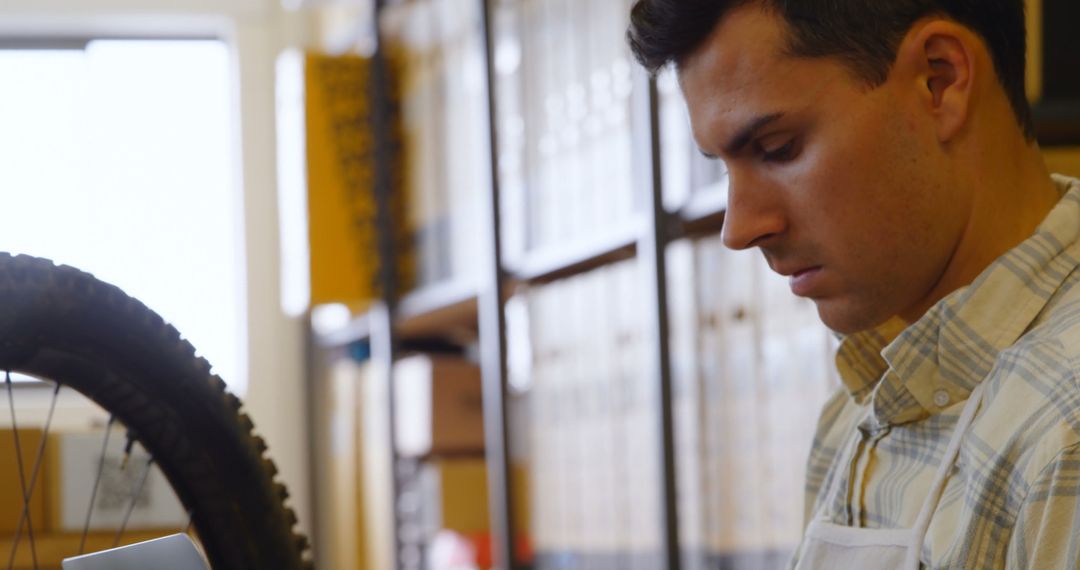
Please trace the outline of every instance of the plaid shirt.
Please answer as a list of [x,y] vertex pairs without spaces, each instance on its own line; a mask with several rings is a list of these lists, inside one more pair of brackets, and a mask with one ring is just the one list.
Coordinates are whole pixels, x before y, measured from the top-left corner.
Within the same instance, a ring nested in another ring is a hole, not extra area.
[[[844,387],[825,404],[808,463],[806,517],[825,518],[836,524],[879,529],[912,527],[963,405],[976,384],[987,382],[984,400],[972,427],[962,441],[959,456],[931,520],[921,556],[929,568],[1080,568],[1080,305],[1080,180],[1054,177],[1063,197],[1033,236],[995,261],[970,285],[951,293],[909,328],[895,321],[843,339],[836,358]],[[827,490],[836,488],[837,496],[824,496]],[[849,452],[851,463],[838,464]]]

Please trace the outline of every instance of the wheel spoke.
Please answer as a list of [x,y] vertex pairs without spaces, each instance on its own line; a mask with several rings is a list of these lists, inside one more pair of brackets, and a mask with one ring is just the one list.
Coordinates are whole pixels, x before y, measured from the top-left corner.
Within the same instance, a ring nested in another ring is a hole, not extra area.
[[[21,539],[24,524],[30,523],[30,510],[29,497],[32,497],[35,490],[42,461],[46,447],[47,440],[61,384],[56,381],[46,421],[42,433],[30,480],[28,497],[24,504],[22,514],[19,521],[14,539],[12,550],[9,559],[9,569],[14,566],[14,557]],[[32,524],[29,532],[32,538]]]
[[[36,548],[33,533],[33,527],[28,508],[30,497],[25,478],[19,433],[16,420],[11,376],[10,371],[5,371],[5,378],[15,446],[15,451],[24,506],[24,513],[30,523],[28,533],[31,549],[32,560],[34,569],[37,570],[38,566],[36,555]],[[14,558],[17,548],[17,543],[13,545],[8,567],[13,566]]]
[[85,551],[85,546],[90,524],[97,492],[104,468],[109,437],[112,430],[112,426],[115,421],[115,416],[110,415],[105,431],[97,473],[95,477],[83,530],[78,554],[82,555]]
[[138,500],[141,495],[152,466],[154,461],[151,456],[147,462],[139,479],[132,495],[127,509],[125,513],[121,524],[114,538],[113,547],[119,546],[120,541],[128,523],[129,519],[137,504]]

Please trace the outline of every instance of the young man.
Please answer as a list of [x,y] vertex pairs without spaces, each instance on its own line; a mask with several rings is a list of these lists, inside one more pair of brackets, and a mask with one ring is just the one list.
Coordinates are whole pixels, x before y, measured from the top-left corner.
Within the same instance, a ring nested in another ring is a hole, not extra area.
[[1075,568],[1080,566],[1080,384],[1080,181],[1049,175],[1042,161],[1024,92],[1025,36],[1022,0],[638,0],[628,37],[638,59],[652,71],[674,62],[687,101],[695,140],[705,154],[724,160],[729,171],[729,200],[722,240],[733,249],[759,248],[774,270],[789,277],[793,293],[814,300],[824,323],[844,337],[836,359],[844,386],[823,410],[808,467],[806,532],[792,565],[796,568]]

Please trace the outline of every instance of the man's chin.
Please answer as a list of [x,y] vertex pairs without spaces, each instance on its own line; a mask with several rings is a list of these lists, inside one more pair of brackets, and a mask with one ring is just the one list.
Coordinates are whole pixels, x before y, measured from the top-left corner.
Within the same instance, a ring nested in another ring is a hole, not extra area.
[[838,334],[849,335],[876,328],[890,319],[891,314],[883,314],[879,311],[869,310],[865,307],[859,307],[842,299],[832,298],[814,299],[819,317],[825,326]]

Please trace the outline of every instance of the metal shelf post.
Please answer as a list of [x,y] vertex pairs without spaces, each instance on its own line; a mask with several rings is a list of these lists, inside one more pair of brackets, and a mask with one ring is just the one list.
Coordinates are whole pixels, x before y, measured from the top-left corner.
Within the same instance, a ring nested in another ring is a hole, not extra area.
[[673,221],[663,205],[659,133],[658,92],[655,78],[650,76],[641,67],[636,67],[634,73],[633,118],[635,179],[646,196],[647,222],[639,241],[637,254],[648,278],[645,299],[653,304],[647,322],[651,331],[652,371],[654,376],[658,407],[658,448],[662,499],[661,517],[665,566],[666,570],[680,570],[681,563],[677,501],[675,451],[672,399],[672,385],[667,290],[666,249],[671,237]]
[[490,192],[485,212],[491,248],[479,288],[478,309],[483,390],[483,402],[489,497],[490,520],[495,568],[514,569],[516,559],[512,484],[510,468],[510,443],[506,401],[507,397],[507,347],[505,309],[502,296],[506,279],[502,261],[501,214],[499,183],[497,118],[492,11],[492,0],[477,0],[480,4],[483,38],[488,114]]
[[392,553],[393,568],[406,569],[403,555],[406,545],[403,539],[400,512],[402,488],[399,471],[399,459],[396,449],[396,409],[393,370],[397,355],[396,320],[398,283],[395,232],[391,201],[394,189],[393,170],[394,151],[391,147],[391,123],[390,80],[386,62],[380,26],[380,15],[387,4],[387,0],[375,0],[372,6],[372,31],[375,42],[375,50],[371,59],[370,104],[374,146],[373,150],[374,190],[376,205],[376,222],[379,262],[379,283],[383,299],[371,309],[371,343],[373,363],[379,370],[376,376],[386,382],[388,432],[394,519],[392,523],[393,548]]

